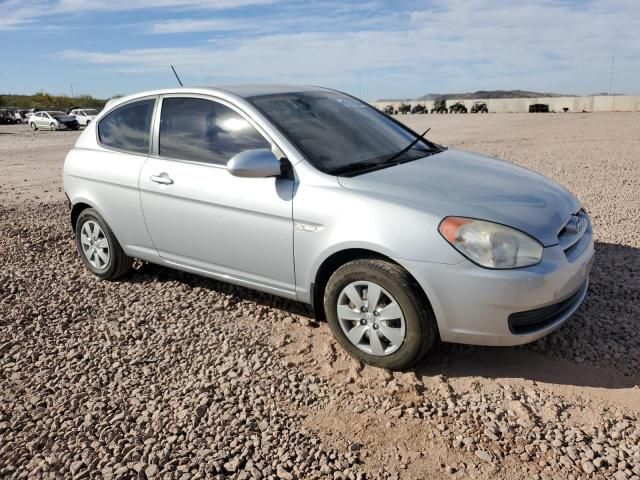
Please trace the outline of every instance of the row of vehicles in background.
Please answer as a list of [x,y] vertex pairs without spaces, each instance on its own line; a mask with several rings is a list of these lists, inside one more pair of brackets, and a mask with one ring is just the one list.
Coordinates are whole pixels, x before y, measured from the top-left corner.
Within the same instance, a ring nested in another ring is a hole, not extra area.
[[76,130],[82,126],[86,126],[98,115],[99,110],[91,108],[72,108],[67,111],[53,109],[49,110],[39,109],[28,109],[7,108],[0,110],[0,124],[19,124],[24,123],[29,125],[32,130],[37,130],[41,128],[53,130],[67,129]]
[[[468,113],[468,109],[463,102],[458,102],[448,107],[446,105],[446,100],[436,100],[434,103],[434,107],[429,111],[427,106],[419,104],[412,106],[403,102],[396,110],[393,105],[389,105],[384,108],[384,113],[389,114],[429,114],[445,114],[449,113],[453,114],[460,113]],[[488,108],[486,102],[479,101],[474,103],[471,109],[471,113],[488,113]]]
[[[435,100],[433,109],[429,110],[425,105],[417,104],[412,107],[410,104],[403,103],[396,109],[393,105],[389,105],[384,108],[383,112],[390,115],[395,114],[429,114],[448,114],[468,113],[468,109],[463,102],[459,101],[448,107],[446,105],[446,100]],[[546,113],[550,112],[548,104],[537,103],[529,106],[529,113]],[[488,107],[486,102],[480,101],[476,101],[471,108],[470,113],[488,113]],[[564,113],[568,111],[568,108],[563,108]]]

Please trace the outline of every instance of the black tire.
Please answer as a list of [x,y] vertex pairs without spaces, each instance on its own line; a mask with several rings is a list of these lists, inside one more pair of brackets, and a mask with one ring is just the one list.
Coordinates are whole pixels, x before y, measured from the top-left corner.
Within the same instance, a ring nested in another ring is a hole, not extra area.
[[[344,264],[333,273],[326,286],[324,297],[324,308],[326,317],[333,334],[345,351],[358,360],[370,365],[391,370],[405,370],[415,364],[434,344],[438,336],[437,325],[433,312],[425,295],[406,270],[396,264],[380,259],[359,259]],[[400,306],[405,319],[406,327],[405,339],[398,350],[386,356],[376,356],[363,351],[351,343],[341,328],[336,311],[340,294],[347,285],[357,281],[368,281],[376,283],[393,295]]]
[[57,129],[56,124],[52,122],[50,125],[51,132],[52,131],[58,130]]
[[[85,266],[95,276],[103,280],[114,280],[126,274],[131,270],[133,259],[127,256],[121,247],[117,239],[108,225],[98,212],[92,208],[87,208],[80,213],[76,221],[75,232],[76,247]],[[98,224],[108,242],[110,255],[109,260],[106,266],[100,269],[91,264],[83,249],[81,241],[81,234],[83,226],[87,221],[92,221]]]
[[34,131],[38,130],[38,128],[35,123],[36,122],[31,122],[30,125],[31,129]]

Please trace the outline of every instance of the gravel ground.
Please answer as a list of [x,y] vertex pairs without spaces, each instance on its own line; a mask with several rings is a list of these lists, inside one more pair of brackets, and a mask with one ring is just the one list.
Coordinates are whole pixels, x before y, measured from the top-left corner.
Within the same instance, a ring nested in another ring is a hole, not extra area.
[[584,203],[594,222],[597,255],[588,300],[563,328],[541,341],[519,348],[487,348],[442,344],[411,372],[393,374],[359,364],[346,356],[332,339],[327,325],[314,322],[303,305],[149,264],[120,282],[101,282],[86,274],[74,248],[59,177],[64,156],[77,136],[71,132],[30,132],[22,126],[0,127],[0,459],[0,478],[430,478],[593,478],[640,479],[640,223],[640,169],[638,165],[640,114],[599,114],[400,116],[415,129],[432,127],[431,138],[444,144],[503,157],[548,175],[570,188]]

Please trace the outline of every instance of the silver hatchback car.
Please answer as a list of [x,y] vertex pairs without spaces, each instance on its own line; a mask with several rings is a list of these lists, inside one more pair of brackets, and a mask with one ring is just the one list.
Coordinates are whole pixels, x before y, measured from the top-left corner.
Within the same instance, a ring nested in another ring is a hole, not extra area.
[[390,369],[405,369],[414,363],[439,339],[448,342],[501,346],[527,343],[544,336],[566,321],[585,298],[594,249],[591,222],[579,201],[564,188],[538,174],[500,160],[437,145],[362,101],[342,93],[317,87],[241,86],[216,88],[186,88],[152,91],[124,97],[110,103],[80,136],[64,165],[64,188],[72,206],[71,215],[78,250],[86,267],[100,279],[114,279],[128,272],[135,258],[214,278],[311,304],[317,316],[326,318],[338,342],[347,352],[365,363]]

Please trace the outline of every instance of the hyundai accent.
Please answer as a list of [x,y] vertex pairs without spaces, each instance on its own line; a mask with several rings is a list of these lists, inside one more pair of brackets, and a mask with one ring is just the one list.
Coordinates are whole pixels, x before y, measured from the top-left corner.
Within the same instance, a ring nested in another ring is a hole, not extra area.
[[437,341],[496,346],[518,345],[533,341],[558,328],[576,311],[586,294],[594,249],[591,222],[581,203],[563,187],[538,174],[502,160],[438,145],[360,100],[336,91],[316,87],[244,86],[214,88],[180,88],[145,92],[114,100],[86,127],[64,162],[64,187],[71,204],[71,220],[78,250],[87,269],[100,279],[113,280],[127,273],[136,258],[311,304],[316,316],[326,319],[339,344],[350,354],[365,363],[389,369],[405,369],[420,359]]

